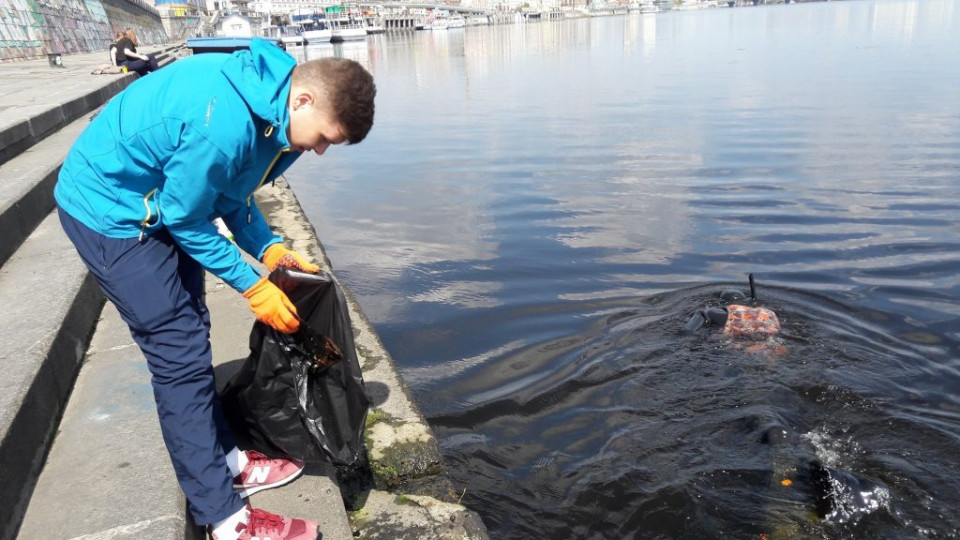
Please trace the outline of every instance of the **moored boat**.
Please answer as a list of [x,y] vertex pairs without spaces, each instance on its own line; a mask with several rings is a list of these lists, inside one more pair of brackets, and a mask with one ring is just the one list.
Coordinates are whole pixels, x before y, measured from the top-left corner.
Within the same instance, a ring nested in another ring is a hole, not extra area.
[[331,29],[325,25],[318,26],[310,30],[304,30],[301,35],[306,40],[307,44],[314,45],[328,43],[332,41],[332,36],[333,34]]
[[345,18],[343,19],[334,19],[331,21],[332,31],[331,42],[340,42],[366,39],[367,31],[362,21]]
[[307,8],[301,8],[290,13],[291,22],[300,27],[300,34],[305,44],[312,45],[328,43],[330,42],[332,34],[329,23],[324,14]]
[[299,25],[294,26],[288,26],[280,29],[280,39],[284,46],[291,45],[302,45],[306,42],[302,34],[303,28]]

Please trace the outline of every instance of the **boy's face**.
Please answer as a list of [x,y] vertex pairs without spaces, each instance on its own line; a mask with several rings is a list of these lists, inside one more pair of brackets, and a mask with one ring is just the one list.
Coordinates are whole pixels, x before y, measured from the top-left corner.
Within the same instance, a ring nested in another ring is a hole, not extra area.
[[288,137],[292,150],[302,152],[313,150],[317,155],[322,155],[330,145],[340,144],[346,141],[347,137],[342,126],[324,102],[320,101],[312,90],[294,87],[291,91],[289,106],[290,121]]

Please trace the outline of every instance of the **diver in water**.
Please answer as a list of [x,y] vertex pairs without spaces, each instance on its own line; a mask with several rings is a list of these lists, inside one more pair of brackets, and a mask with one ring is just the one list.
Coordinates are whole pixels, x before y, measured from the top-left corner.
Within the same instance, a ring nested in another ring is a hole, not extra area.
[[[771,472],[771,486],[779,491],[776,499],[781,507],[770,506],[767,526],[771,529],[759,537],[768,540],[801,539],[815,536],[817,529],[810,528],[821,521],[837,525],[855,523],[862,517],[882,508],[889,509],[889,488],[852,473],[828,466],[817,459],[802,458],[803,452],[798,453],[798,434],[776,422],[764,428],[758,442],[770,446]],[[778,338],[781,328],[777,314],[771,309],[759,306],[754,275],[749,273],[749,295],[739,290],[725,290],[718,295],[722,307],[706,307],[695,312],[683,328],[685,333],[715,330],[724,338],[729,338],[728,347],[772,359],[786,353],[787,349]],[[791,511],[790,500],[799,503],[806,512],[802,515]]]
[[724,307],[711,307],[699,310],[695,313],[684,327],[684,332],[694,332],[705,327],[713,327],[722,328],[723,335],[744,337],[761,340],[769,339],[777,336],[780,330],[780,324],[776,314],[768,308],[745,305],[757,303],[756,288],[753,274],[749,274],[750,292],[749,299],[743,292],[736,290],[723,291],[720,295],[720,299],[728,305]]

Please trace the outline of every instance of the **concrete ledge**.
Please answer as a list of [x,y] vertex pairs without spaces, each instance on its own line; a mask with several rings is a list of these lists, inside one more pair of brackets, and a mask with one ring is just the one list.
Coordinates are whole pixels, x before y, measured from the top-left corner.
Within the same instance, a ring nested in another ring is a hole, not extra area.
[[381,491],[372,491],[363,509],[354,513],[352,517],[356,533],[354,537],[363,540],[383,539],[400,540],[447,540],[488,539],[486,528],[475,513],[469,511],[459,504],[446,503],[427,496],[411,495],[398,495]]
[[0,326],[4,331],[0,338],[0,367],[5,375],[0,382],[0,483],[4,488],[0,493],[0,523],[4,524],[0,538],[12,538],[20,523],[22,515],[45,456],[103,302],[100,291],[60,228],[57,216],[51,212],[47,217],[0,271],[0,300],[6,308],[0,312]]
[[[2,130],[0,130],[0,148],[5,149],[15,149],[14,145],[20,141],[30,136],[29,120],[26,117],[22,119],[15,120]],[[0,162],[4,161],[0,158]]]
[[89,122],[88,118],[84,117],[71,123],[30,150],[5,163],[0,166],[0,177],[3,181],[0,185],[0,230],[4,232],[0,242],[0,266],[15,252],[18,247],[55,206],[53,191],[61,165],[72,144]]

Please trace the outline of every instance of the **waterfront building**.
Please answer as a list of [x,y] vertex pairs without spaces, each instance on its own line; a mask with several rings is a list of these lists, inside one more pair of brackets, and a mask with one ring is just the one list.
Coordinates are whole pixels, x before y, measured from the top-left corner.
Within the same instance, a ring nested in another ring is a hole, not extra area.
[[329,7],[340,5],[341,1],[333,0],[206,0],[210,11],[238,12],[241,5],[245,6],[251,13],[255,13],[264,18],[268,18],[272,24],[291,24],[291,14],[311,12],[323,13]]
[[250,18],[236,13],[220,17],[215,27],[215,32],[217,36],[232,37],[250,37],[254,36],[254,25]]

